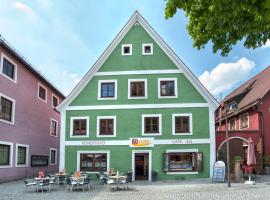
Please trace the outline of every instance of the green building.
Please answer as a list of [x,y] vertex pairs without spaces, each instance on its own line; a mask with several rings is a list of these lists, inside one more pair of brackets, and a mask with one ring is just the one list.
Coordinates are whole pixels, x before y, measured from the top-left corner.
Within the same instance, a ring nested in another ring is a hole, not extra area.
[[85,171],[91,173],[96,173],[102,171],[108,171],[112,168],[116,171],[124,172],[133,171],[133,180],[152,180],[152,172],[157,171],[158,180],[190,178],[205,178],[210,177],[215,156],[214,112],[217,107],[217,102],[201,84],[187,67],[153,29],[140,14],[136,11],[113,41],[67,98],[58,108],[61,114],[60,169],[66,169],[71,172],[78,171]]

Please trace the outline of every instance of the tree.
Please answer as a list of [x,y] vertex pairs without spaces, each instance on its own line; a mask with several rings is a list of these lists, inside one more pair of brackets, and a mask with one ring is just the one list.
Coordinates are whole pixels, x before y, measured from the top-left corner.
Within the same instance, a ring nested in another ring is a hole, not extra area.
[[213,52],[215,53],[219,50],[221,50],[221,56],[227,56],[233,46],[239,41],[243,40],[245,48],[252,48],[254,49],[260,47],[265,44],[270,37],[270,0],[167,0],[165,11],[165,15],[166,19],[171,18],[176,13],[177,9],[183,10],[189,19],[187,26],[187,29],[193,41],[193,46],[199,49],[204,48],[208,42],[213,42]]

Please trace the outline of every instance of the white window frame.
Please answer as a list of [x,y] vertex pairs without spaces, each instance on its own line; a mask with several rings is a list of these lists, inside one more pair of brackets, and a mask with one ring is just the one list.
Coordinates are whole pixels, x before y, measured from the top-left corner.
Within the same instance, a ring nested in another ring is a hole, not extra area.
[[[236,118],[232,118],[234,119],[230,119],[228,122],[228,130],[231,131],[236,131],[237,126],[236,125],[237,121]],[[234,130],[231,130],[231,126],[230,125],[231,121],[232,121],[235,120]]]
[[9,161],[10,162],[9,165],[3,165],[1,166],[0,164],[0,169],[3,168],[9,168],[13,167],[13,143],[10,142],[0,141],[0,144],[5,145],[9,145],[10,146],[10,150]]
[[[71,117],[70,120],[70,138],[88,138],[89,136],[89,117],[87,116],[73,116],[75,117]],[[86,125],[86,135],[80,136],[82,135],[75,135],[74,137],[73,132],[73,121],[78,119],[85,119],[87,124]]]
[[[171,98],[178,98],[178,89],[177,78],[158,78],[158,98],[161,99],[166,98],[164,99]],[[174,81],[174,89],[175,95],[173,96],[161,96],[160,85],[161,81]]]
[[[1,55],[1,61],[0,70],[0,74],[9,80],[15,83],[17,83],[17,64],[9,57],[3,53]],[[4,58],[8,60],[8,61],[14,65],[14,79],[13,79],[6,75],[2,72],[3,70],[3,64]]]
[[[147,87],[147,79],[128,79],[128,99],[147,99],[148,97],[147,90],[148,92]],[[144,86],[145,92],[144,90],[145,96],[132,97],[131,94],[131,83],[133,82],[144,82]]]
[[[153,43],[143,43],[142,46],[142,55],[153,55]],[[147,46],[150,46],[151,51],[149,52],[151,53],[146,53],[145,50],[146,45]]]
[[[116,116],[97,116],[97,128],[96,137],[105,137],[103,138],[108,137],[116,137]],[[98,134],[100,133],[100,120],[102,119],[112,119],[114,120],[113,124],[114,123],[113,135],[102,135]]]
[[[43,102],[47,103],[48,95],[47,86],[46,88],[43,84],[39,83],[38,84],[38,92],[37,93],[38,99],[42,101]],[[39,97],[39,91],[40,87],[44,88],[45,90],[45,100],[43,100],[43,99]]]
[[[25,144],[22,144],[16,143],[16,156],[15,163],[15,167],[28,167],[29,165],[29,145]],[[18,158],[18,147],[25,147],[26,149],[26,163],[24,164],[17,164]]]
[[135,155],[141,153],[147,153],[148,155],[148,181],[152,181],[152,150],[132,150],[132,158],[131,162],[132,168],[132,181],[135,181],[136,172],[135,167]]
[[[142,131],[142,136],[161,136],[162,134],[162,114],[143,114],[142,117],[142,123],[141,121],[142,127],[141,125]],[[145,133],[144,131],[144,127],[145,123],[144,125],[145,119],[144,121],[145,117],[158,117],[159,119],[159,133]]]
[[[59,97],[53,93],[52,95],[51,106],[54,108],[56,108],[59,104]],[[55,107],[53,104],[53,100],[54,96],[57,100],[57,106]]]
[[[174,113],[176,114],[172,114],[172,135],[192,135],[193,133],[193,122],[192,113]],[[189,128],[190,132],[182,133],[176,133],[175,130],[175,117],[189,117]]]
[[[57,148],[50,148],[49,164],[51,165],[57,165]],[[55,152],[55,163],[51,163],[51,151],[54,150]]]
[[[99,153],[107,154],[107,172],[109,172],[110,168],[110,151],[108,150],[99,150],[95,151],[77,151],[77,171],[80,171],[80,155],[83,154],[101,154]],[[99,173],[98,171],[90,172],[89,171],[86,173]]]
[[[52,118],[51,117],[50,124],[50,136],[54,137],[58,137],[58,121]],[[52,129],[52,123],[53,121],[56,122],[56,135],[52,135],[51,133]]]
[[[128,56],[132,55],[132,44],[122,44],[121,47],[121,55],[124,56]],[[124,53],[124,49],[125,47],[129,47],[130,49],[130,53]]]
[[[117,98],[117,85],[118,81],[114,79],[115,80],[99,80],[98,83],[98,100],[116,100]],[[115,86],[114,91],[114,97],[101,97],[101,92],[102,94],[101,90],[101,87],[102,83],[110,83],[113,82]]]
[[[246,113],[239,115],[239,130],[241,130],[248,129],[250,125],[249,120],[249,112],[246,112]],[[245,116],[243,115],[247,115],[248,119],[248,126],[244,128],[241,127],[241,116]]]
[[[168,149],[167,148],[166,153],[197,153],[199,152],[198,149]],[[183,174],[199,174],[199,172],[197,171],[193,171],[195,172],[167,172],[168,175]]]
[[2,93],[0,93],[0,100],[2,96],[3,97],[11,101],[12,101],[12,114],[11,121],[10,121],[3,119],[0,118],[0,122],[8,123],[9,124],[14,125],[15,121],[15,112],[16,104],[16,100],[11,98],[12,97],[7,96]]

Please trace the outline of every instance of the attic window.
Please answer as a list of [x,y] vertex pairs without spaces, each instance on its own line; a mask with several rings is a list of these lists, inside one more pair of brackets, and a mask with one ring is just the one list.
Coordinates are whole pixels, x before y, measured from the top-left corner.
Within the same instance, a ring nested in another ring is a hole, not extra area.
[[122,44],[122,55],[132,55],[132,44]]
[[152,43],[150,44],[142,44],[142,55],[153,55],[153,44]]
[[237,110],[237,102],[233,101],[235,102],[230,103],[229,106],[229,111],[232,111]]

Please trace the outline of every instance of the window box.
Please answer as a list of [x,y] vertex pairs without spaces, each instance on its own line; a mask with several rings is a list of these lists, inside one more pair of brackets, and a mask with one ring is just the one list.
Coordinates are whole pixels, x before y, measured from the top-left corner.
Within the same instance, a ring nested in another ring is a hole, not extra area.
[[38,98],[42,101],[46,103],[47,103],[47,88],[41,84],[39,82],[38,84]]
[[9,168],[13,166],[12,164],[13,162],[13,143],[8,142],[0,141],[0,168]]
[[176,98],[178,97],[177,78],[159,78],[158,81],[158,98]]
[[98,100],[116,100],[117,98],[117,80],[99,80],[98,87]]
[[57,163],[57,149],[55,148],[50,148],[50,165],[56,165]]
[[88,128],[89,122],[89,117],[85,116],[81,116],[83,117],[71,117],[70,124],[70,137],[73,138],[84,138],[89,137],[89,126]]
[[0,93],[0,121],[3,122],[11,124],[14,124],[15,114],[15,100],[5,95]]
[[17,65],[16,63],[12,61],[12,59],[2,53],[1,60],[0,70],[0,74],[1,74],[6,78],[10,80],[15,83],[17,82]]
[[29,152],[29,145],[21,144],[16,144],[16,162],[15,166],[18,167],[26,167],[28,166]]
[[124,56],[132,55],[132,44],[122,44],[121,51],[121,55]]
[[145,115],[142,115],[142,135],[145,136],[151,136],[151,135],[155,136],[162,135],[162,127],[161,114],[149,114]]
[[147,79],[128,79],[128,99],[146,99],[147,97]]
[[153,55],[153,44],[151,43],[147,44],[142,44],[142,55]]
[[97,137],[116,137],[116,116],[98,116],[97,119]]
[[183,113],[179,114],[173,114],[172,117],[172,131],[173,135],[192,135],[193,129],[193,125],[192,114],[190,113]]

